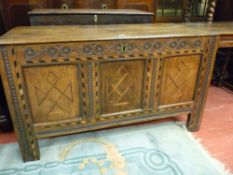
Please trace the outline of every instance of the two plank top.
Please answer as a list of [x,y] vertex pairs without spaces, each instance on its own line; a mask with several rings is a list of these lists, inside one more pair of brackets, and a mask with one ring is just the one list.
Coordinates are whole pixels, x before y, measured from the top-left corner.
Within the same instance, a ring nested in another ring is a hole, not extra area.
[[81,25],[73,26],[37,26],[17,27],[11,30],[7,33],[0,37],[0,45],[15,44],[26,44],[41,43],[64,42],[94,41],[103,40],[128,39],[136,39],[157,38],[180,37],[208,36],[211,35],[233,35],[233,22],[223,22],[219,23],[215,23],[211,24],[205,23],[165,23],[143,24],[131,24],[109,25],[87,25],[79,26]]

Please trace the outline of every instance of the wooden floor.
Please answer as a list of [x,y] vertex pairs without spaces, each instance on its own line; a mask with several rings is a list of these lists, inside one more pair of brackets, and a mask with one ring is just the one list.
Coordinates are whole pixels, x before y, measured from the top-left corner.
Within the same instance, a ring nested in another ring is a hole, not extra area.
[[[233,94],[225,90],[215,87],[211,87],[208,94],[207,101],[204,113],[204,116],[200,131],[196,133],[192,133],[196,136],[194,137],[200,138],[202,143],[212,155],[214,157],[224,163],[229,169],[233,171]],[[14,133],[4,134],[0,134],[0,144],[8,143],[12,143],[16,142]],[[157,121],[154,123],[165,122],[168,120],[184,120],[184,116],[183,116]]]

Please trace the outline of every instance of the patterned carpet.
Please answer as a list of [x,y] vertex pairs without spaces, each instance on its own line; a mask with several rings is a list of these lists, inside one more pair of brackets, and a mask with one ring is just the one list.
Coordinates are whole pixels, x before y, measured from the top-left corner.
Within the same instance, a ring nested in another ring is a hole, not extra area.
[[40,140],[41,156],[41,160],[27,163],[22,163],[17,144],[0,145],[0,175],[88,175],[192,175],[224,175],[224,172],[220,172],[210,157],[201,149],[199,145],[188,133],[182,124],[173,122],[165,122],[157,124],[144,124],[118,128],[99,131],[80,134],[44,140]]

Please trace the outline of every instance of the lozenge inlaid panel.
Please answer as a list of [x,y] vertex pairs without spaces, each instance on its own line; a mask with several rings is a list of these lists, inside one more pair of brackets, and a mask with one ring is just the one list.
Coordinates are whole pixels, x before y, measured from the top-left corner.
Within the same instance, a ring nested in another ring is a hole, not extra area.
[[160,105],[170,105],[178,103],[189,102],[193,100],[194,96],[195,88],[196,86],[197,76],[200,64],[201,56],[201,55],[196,54],[198,55],[190,55],[171,57],[165,58],[163,62],[163,67],[161,85]]
[[101,94],[101,114],[109,114],[119,112],[142,109],[142,104],[143,100],[142,96],[143,92],[143,86],[144,70],[145,64],[143,60],[133,60],[129,61],[111,61],[105,62],[100,64],[100,72],[101,82],[100,88]]
[[24,68],[24,72],[26,84],[27,85],[28,93],[33,119],[35,123],[40,123],[56,121],[60,121],[78,118],[80,116],[79,103],[79,90],[77,76],[77,66],[73,65],[66,65],[64,66],[52,66],[36,67],[32,67]]

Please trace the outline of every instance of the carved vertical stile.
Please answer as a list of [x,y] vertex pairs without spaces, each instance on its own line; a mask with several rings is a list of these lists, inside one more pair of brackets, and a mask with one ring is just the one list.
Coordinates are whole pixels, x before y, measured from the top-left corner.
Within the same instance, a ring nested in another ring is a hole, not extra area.
[[93,80],[94,80],[93,83],[93,93],[94,109],[94,116],[96,117],[100,116],[100,100],[99,95],[100,97],[99,86],[100,85],[99,82],[100,84],[99,79],[99,62],[95,62],[93,67],[93,74],[92,72]]
[[217,48],[218,37],[214,36],[215,37],[208,38],[208,40],[206,44],[207,46],[205,49],[204,53],[204,57],[205,57],[202,63],[201,71],[199,76],[198,85],[199,83],[196,93],[193,107],[192,112],[188,117],[187,126],[190,131],[196,131],[199,129],[203,111],[205,104],[205,100],[207,95],[208,89],[210,83],[211,77],[213,71],[213,67],[215,59]]
[[88,115],[88,103],[89,105],[88,100],[88,93],[86,89],[87,89],[87,83],[86,78],[87,80],[86,74],[87,76],[86,71],[86,66],[87,68],[86,63],[85,65],[82,61],[80,64],[81,76],[81,86],[83,99],[82,102],[83,111],[82,109],[83,113],[83,119],[86,119]]
[[34,157],[33,160],[39,160],[40,158],[39,147],[38,142],[35,136],[34,131],[32,117],[31,108],[30,110],[29,100],[26,95],[25,92],[26,92],[25,85],[23,79],[22,67],[18,65],[20,63],[17,63],[16,57],[14,54],[13,61],[15,67],[16,81],[18,85],[19,89],[20,101],[20,103],[22,110],[23,115],[21,116],[24,118],[26,125],[26,131],[30,134],[28,135],[31,146],[30,144],[32,150],[33,156]]
[[88,109],[88,119],[91,120],[93,119],[94,115],[94,101],[93,86],[93,69],[94,65],[91,63],[87,63],[87,72],[88,88],[88,103],[89,101],[88,107],[89,111]]
[[145,60],[144,63],[145,64],[144,67],[144,74],[143,81],[144,87],[142,91],[143,94],[142,95],[143,99],[142,97],[143,102],[142,103],[142,107],[143,107],[145,112],[148,110],[147,105],[147,94],[146,93],[148,85],[147,82],[147,74],[148,64],[148,60]]
[[157,59],[156,69],[157,71],[156,70],[157,75],[155,76],[155,80],[154,91],[153,89],[154,93],[154,97],[153,95],[154,101],[154,102],[153,106],[155,111],[157,111],[159,107],[159,96],[161,88],[162,76],[163,62],[163,58],[161,58]]
[[[18,66],[19,66],[15,57],[14,52],[13,50],[12,53],[12,62],[10,61],[8,57],[9,53],[6,47],[1,47],[3,64],[6,73],[6,77],[8,82],[8,88],[12,99],[11,100],[13,104],[14,108],[14,113],[11,113],[14,126],[16,129],[16,133],[23,156],[24,161],[37,160],[40,158],[37,139],[34,135],[31,117],[27,108],[24,94],[22,86],[21,79]],[[11,66],[14,66],[14,70],[13,72]],[[15,83],[14,81],[15,78]]]
[[145,112],[149,112],[151,110],[150,103],[151,95],[150,97],[151,93],[151,85],[152,81],[153,69],[153,60],[152,58],[148,58],[150,59],[146,60],[145,68],[144,85],[145,83],[144,90],[144,99],[143,97],[144,103],[144,110]]
[[79,93],[80,98],[79,99],[80,115],[81,118],[84,119],[84,111],[83,100],[83,96],[82,81],[82,74],[81,69],[82,71],[81,65],[79,62],[77,65],[77,77],[78,81]]
[[[207,55],[209,51],[209,49],[207,46],[204,50],[203,56],[202,59],[200,66],[199,74],[198,78],[199,77],[197,82],[197,86],[195,94],[194,105],[193,104],[192,114],[189,116],[194,116],[196,115],[199,102],[201,92],[202,88],[202,85],[204,81],[205,75],[206,77],[205,73],[207,66]],[[191,119],[193,123],[194,122],[194,117],[189,117],[188,122],[189,123],[191,123],[191,121]],[[205,45],[209,46],[209,39],[205,41]],[[190,125],[189,127],[193,127],[194,123],[191,124]]]
[[156,72],[157,68],[157,59],[154,58],[152,61],[153,63],[152,62],[153,66],[152,71],[151,83],[150,96],[149,103],[149,107],[152,111],[154,107],[154,95],[156,82],[156,78],[157,72],[156,74],[157,70]]

